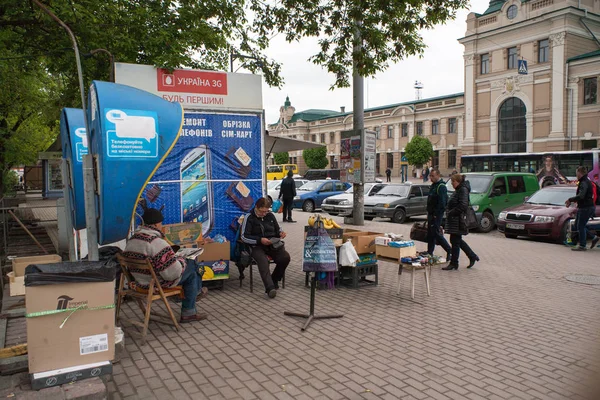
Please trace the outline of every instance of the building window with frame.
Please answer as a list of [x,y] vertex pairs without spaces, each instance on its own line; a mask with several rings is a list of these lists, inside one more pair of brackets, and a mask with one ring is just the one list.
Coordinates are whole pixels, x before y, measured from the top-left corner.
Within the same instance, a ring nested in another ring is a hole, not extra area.
[[434,167],[439,168],[439,151],[435,150],[437,151],[434,151],[434,155],[432,158],[432,162],[431,166]]
[[538,41],[538,63],[544,63],[549,61],[549,42],[548,38],[543,40]]
[[394,165],[393,164],[393,153],[387,153],[387,168],[393,169]]
[[447,152],[448,168],[455,168],[456,166],[456,157],[457,151],[455,150],[448,150]]
[[455,118],[449,118],[448,121],[448,133],[452,133],[451,134],[457,133],[457,119]]
[[394,136],[393,130],[394,130],[392,125],[389,125],[387,128],[387,133],[388,131],[387,138],[390,139],[394,137],[393,134]]
[[403,123],[401,126],[401,136],[404,137],[408,137],[408,123]]
[[490,65],[489,54],[485,53],[487,54],[482,54],[481,57],[480,61],[481,63],[481,74],[488,74],[490,71]]
[[380,135],[381,131],[380,126],[378,126],[374,128],[376,133],[376,139],[381,139]]
[[325,143],[326,139],[326,137],[324,133],[320,134],[320,141],[321,143]]
[[421,121],[416,123],[417,131],[417,135],[419,136],[423,136],[423,122]]
[[311,140],[312,142],[316,142],[317,141],[317,137],[314,133],[312,136],[311,134]]
[[432,135],[438,135],[439,133],[439,120],[432,120],[431,131],[432,131]]
[[510,69],[516,69],[517,67],[518,61],[518,51],[517,47],[512,47],[507,49],[507,54],[508,52],[507,59],[507,68]]
[[598,80],[597,77],[589,78],[584,79],[584,105],[594,104],[598,103],[597,102]]

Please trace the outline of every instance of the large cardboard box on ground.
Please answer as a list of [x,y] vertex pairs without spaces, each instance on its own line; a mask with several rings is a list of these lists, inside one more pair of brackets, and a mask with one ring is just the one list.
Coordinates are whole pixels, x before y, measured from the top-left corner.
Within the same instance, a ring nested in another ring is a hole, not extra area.
[[230,242],[221,243],[213,242],[211,243],[200,243],[200,246],[204,248],[204,252],[196,259],[200,264],[211,269],[214,275],[212,278],[208,279],[208,274],[204,274],[203,281],[211,280],[228,279],[229,275],[230,246]]
[[351,240],[352,243],[355,249],[358,254],[373,253],[375,252],[375,238],[383,235],[381,233],[373,232],[369,232],[360,231],[356,232],[344,233],[343,241]]
[[[115,281],[110,282],[72,283],[26,287],[27,336],[29,373],[36,373],[112,360],[114,356],[114,326],[115,312],[114,308],[100,309],[91,309],[97,307],[114,306],[114,295]],[[80,309],[72,313],[68,311],[39,316],[31,316],[31,314],[57,310],[73,309],[85,305],[88,309]]]
[[377,256],[379,256],[388,258],[398,260],[403,257],[415,257],[417,253],[416,250],[416,246],[403,247],[397,248],[399,247],[393,247],[381,245],[376,245],[376,252]]
[[49,264],[63,261],[61,257],[57,255],[45,255],[41,256],[19,257],[12,260],[13,271],[8,273],[7,276],[9,279],[10,296],[17,296],[25,294],[24,277],[25,268],[29,265],[36,264]]

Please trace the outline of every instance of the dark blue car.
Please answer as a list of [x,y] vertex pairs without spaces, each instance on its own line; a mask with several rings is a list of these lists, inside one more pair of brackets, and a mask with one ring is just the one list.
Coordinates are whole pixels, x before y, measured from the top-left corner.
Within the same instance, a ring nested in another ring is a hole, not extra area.
[[350,183],[344,183],[338,180],[317,180],[308,182],[297,190],[297,195],[294,199],[293,204],[294,208],[300,208],[304,211],[311,212],[321,207],[323,200],[331,196],[337,195],[342,193],[350,187]]

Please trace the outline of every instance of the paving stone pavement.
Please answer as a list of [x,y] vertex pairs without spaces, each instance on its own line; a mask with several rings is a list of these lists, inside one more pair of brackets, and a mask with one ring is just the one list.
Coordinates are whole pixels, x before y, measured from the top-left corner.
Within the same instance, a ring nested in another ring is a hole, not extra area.
[[[473,269],[460,268],[457,272],[434,269],[432,276],[432,297],[426,296],[422,278],[418,276],[415,301],[410,298],[409,278],[403,281],[400,296],[395,291],[397,267],[389,263],[380,263],[379,286],[318,291],[316,302],[316,313],[344,313],[341,319],[314,321],[306,332],[299,331],[304,320],[283,315],[284,310],[306,312],[309,306],[309,290],[305,288],[301,264],[303,228],[308,214],[295,211],[294,216],[300,223],[283,225],[288,232],[286,247],[293,257],[286,275],[286,287],[272,300],[265,298],[259,277],[255,282],[255,293],[249,293],[248,278],[239,289],[235,266],[224,291],[213,291],[200,303],[201,309],[209,313],[209,320],[187,325],[178,333],[168,326],[151,323],[148,343],[144,347],[129,334],[126,338],[126,352],[107,387],[113,399],[316,399],[592,399],[588,385],[599,377],[600,287],[569,282],[563,278],[568,274],[600,275],[600,249],[576,254],[562,245],[526,240],[509,240],[497,233],[468,235],[466,239],[482,259]],[[408,237],[411,223],[401,225],[378,220],[366,222],[364,230],[403,233]],[[139,317],[129,303],[124,306],[123,324],[128,327],[127,320]]]

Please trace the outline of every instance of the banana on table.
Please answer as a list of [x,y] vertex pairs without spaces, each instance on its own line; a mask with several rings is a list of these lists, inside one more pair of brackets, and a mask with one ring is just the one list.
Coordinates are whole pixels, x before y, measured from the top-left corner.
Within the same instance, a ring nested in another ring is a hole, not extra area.
[[[325,229],[330,229],[335,228],[340,230],[341,226],[331,218],[326,218],[320,217],[321,220]],[[317,221],[317,217],[313,215],[308,218],[308,225],[312,227],[313,227],[316,221]]]

